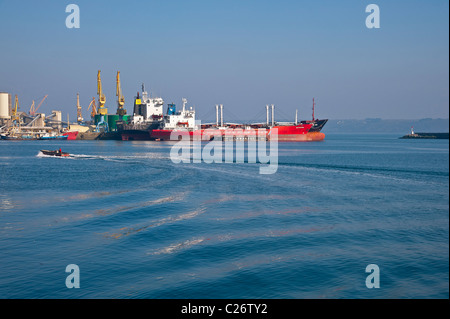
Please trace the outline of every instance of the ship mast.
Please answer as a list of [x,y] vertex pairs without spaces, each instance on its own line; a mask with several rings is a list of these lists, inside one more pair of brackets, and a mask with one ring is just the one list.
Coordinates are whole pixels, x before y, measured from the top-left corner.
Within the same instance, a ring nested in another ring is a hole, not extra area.
[[79,93],[77,93],[77,121],[80,125],[82,123],[84,119],[83,120],[82,114],[82,110],[79,99]]
[[219,125],[219,110],[218,112],[219,108],[219,106],[220,105],[216,104],[216,127],[220,126]]
[[272,127],[275,126],[274,113],[274,104],[271,105],[272,113]]
[[315,121],[315,113],[314,115],[315,107],[315,102],[313,97],[313,101],[312,114],[312,120]]
[[221,127],[223,127],[223,104],[220,104],[220,109],[221,115],[220,113],[221,119]]

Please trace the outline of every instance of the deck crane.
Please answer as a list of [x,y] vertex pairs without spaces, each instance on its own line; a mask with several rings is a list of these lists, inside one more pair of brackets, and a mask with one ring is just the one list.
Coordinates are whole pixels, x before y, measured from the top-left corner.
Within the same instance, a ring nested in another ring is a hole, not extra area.
[[126,114],[126,110],[123,108],[125,101],[124,97],[122,93],[120,82],[120,71],[117,72],[116,81],[116,95],[118,98],[117,103],[118,101],[118,105],[116,114],[120,116],[122,116]]
[[79,93],[77,93],[77,120],[78,124],[81,124],[83,121],[84,120],[82,116],[82,110],[79,100]]
[[97,79],[98,91],[97,93],[99,97],[98,103],[99,101],[98,113],[102,115],[107,115],[108,111],[108,109],[104,106],[106,102],[106,98],[102,90],[102,86],[100,74],[100,69],[98,72]]
[[88,111],[92,105],[91,117],[93,120],[96,114],[97,116],[97,109],[95,101],[95,97],[93,97],[91,102],[90,103],[88,107]]
[[30,108],[30,115],[33,116],[34,116],[40,107],[43,103],[44,101],[48,96],[49,95],[45,95],[44,97],[36,108],[34,106],[34,99],[33,102]]

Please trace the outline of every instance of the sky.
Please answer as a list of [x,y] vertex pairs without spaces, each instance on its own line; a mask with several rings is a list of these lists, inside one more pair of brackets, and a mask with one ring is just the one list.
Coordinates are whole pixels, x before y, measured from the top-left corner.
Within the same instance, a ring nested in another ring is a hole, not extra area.
[[[87,108],[93,97],[97,98],[97,71],[101,70],[103,88],[110,113],[115,113],[117,108],[115,73],[120,70],[122,90],[125,97],[125,109],[132,114],[134,97],[144,83],[151,96],[161,96],[167,104],[172,102],[180,106],[182,98],[187,98],[189,106],[195,107],[198,120],[215,119],[215,104],[224,104],[224,121],[265,120],[265,104],[274,104],[276,120],[293,120],[297,109],[300,119],[311,119],[312,98],[316,103],[315,118],[342,119],[360,119],[371,118],[396,119],[449,118],[449,0],[341,0],[273,1],[257,0],[112,1],[94,0],[54,0],[26,1],[0,0],[0,91],[18,95],[21,111],[29,111],[33,99],[38,103],[48,94],[39,111],[48,114],[53,110],[61,110],[64,118],[76,119],[76,94],[79,93],[85,120],[90,117]],[[77,4],[80,10],[80,28],[66,28],[66,5]],[[380,10],[380,28],[366,28],[366,5],[377,4]]]

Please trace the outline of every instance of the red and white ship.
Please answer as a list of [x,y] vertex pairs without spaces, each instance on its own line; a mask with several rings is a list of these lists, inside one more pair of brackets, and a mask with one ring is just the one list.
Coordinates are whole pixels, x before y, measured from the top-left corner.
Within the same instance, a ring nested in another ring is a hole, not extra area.
[[[192,137],[201,135],[200,139],[205,140],[216,137],[235,140],[244,139],[264,139],[268,140],[272,139],[276,136],[279,141],[294,141],[298,142],[311,141],[320,141],[324,139],[326,135],[320,132],[327,120],[316,120],[299,122],[287,123],[275,122],[274,117],[274,105],[266,105],[267,117],[266,123],[243,124],[232,124],[223,122],[223,105],[216,105],[216,123],[200,124],[196,121],[195,111],[192,107],[186,108],[187,100],[183,98],[182,109],[178,112],[174,104],[169,104],[166,115],[162,115],[161,108],[154,109],[151,98],[144,104],[138,95],[135,100],[135,113],[130,123],[123,127],[127,128],[121,131],[122,140],[156,140],[160,141],[179,140],[186,136]],[[145,110],[145,120],[139,110],[143,109]],[[163,104],[162,98],[158,98],[158,106]],[[271,119],[269,122],[269,110],[271,106]],[[147,92],[143,92],[145,97]],[[150,113],[154,110],[155,114]],[[220,111],[220,121],[219,118],[219,109]],[[139,128],[135,127],[139,124]],[[130,127],[134,127],[131,131]]]

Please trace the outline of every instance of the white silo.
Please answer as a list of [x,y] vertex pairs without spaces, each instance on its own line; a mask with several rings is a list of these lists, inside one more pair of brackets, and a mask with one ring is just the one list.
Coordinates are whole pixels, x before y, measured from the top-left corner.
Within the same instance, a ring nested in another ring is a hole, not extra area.
[[0,119],[10,119],[10,107],[9,103],[10,99],[10,95],[9,94],[4,92],[0,92]]

